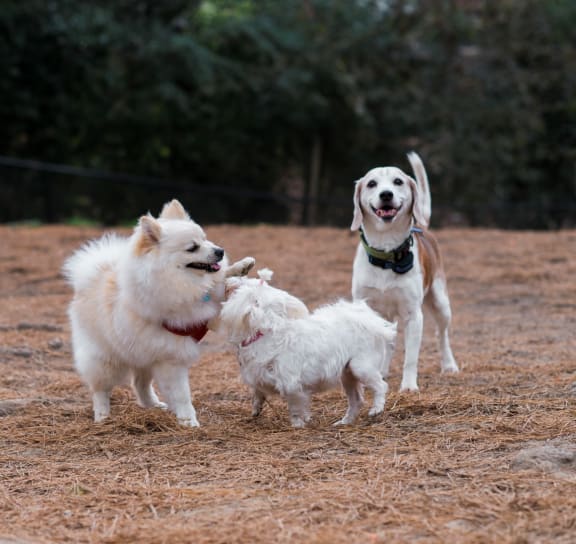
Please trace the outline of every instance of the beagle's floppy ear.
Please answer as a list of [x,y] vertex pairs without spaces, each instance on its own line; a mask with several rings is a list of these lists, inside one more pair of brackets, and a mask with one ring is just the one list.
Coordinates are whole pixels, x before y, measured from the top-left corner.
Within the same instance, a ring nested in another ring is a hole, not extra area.
[[361,226],[363,221],[363,213],[360,201],[362,186],[364,177],[355,182],[355,188],[353,200],[354,204],[354,211],[353,220],[350,228],[352,232],[353,231],[357,231]]
[[414,179],[408,176],[409,184],[411,189],[412,195],[412,203],[411,205],[412,209],[411,211],[416,223],[417,224],[422,227],[428,227],[428,219],[424,213],[422,209],[422,205],[420,191],[419,187]]
[[182,205],[177,199],[173,199],[173,200],[165,204],[164,205],[160,214],[158,218],[165,219],[175,219],[186,220],[190,219],[188,214]]

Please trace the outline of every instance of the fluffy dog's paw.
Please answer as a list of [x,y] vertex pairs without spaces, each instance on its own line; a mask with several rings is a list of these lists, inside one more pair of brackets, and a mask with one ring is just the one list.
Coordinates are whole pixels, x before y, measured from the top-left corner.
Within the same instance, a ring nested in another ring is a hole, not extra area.
[[107,413],[95,413],[94,416],[94,422],[97,423],[102,423],[106,421],[109,417],[109,414]]
[[400,392],[415,392],[419,391],[418,385],[415,383],[404,383],[404,381],[403,381],[400,388]]
[[293,428],[304,428],[306,424],[305,420],[299,417],[292,417],[291,420],[291,424]]
[[354,420],[351,418],[344,417],[333,424],[333,426],[336,426],[349,425],[353,424]]
[[230,265],[226,273],[226,277],[244,276],[254,267],[256,260],[252,257],[246,257]]
[[252,408],[251,415],[254,418],[260,416],[263,407],[261,405],[259,406],[255,406]]
[[178,418],[178,423],[183,426],[186,427],[200,427],[200,425],[197,419],[195,418]]

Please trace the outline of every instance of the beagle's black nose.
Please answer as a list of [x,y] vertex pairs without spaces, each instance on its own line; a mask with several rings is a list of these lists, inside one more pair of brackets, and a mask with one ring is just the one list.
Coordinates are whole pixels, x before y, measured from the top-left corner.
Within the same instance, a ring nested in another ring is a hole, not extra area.
[[384,190],[386,191],[382,191],[379,195],[380,199],[385,202],[392,200],[394,195],[393,196],[393,192],[388,190]]

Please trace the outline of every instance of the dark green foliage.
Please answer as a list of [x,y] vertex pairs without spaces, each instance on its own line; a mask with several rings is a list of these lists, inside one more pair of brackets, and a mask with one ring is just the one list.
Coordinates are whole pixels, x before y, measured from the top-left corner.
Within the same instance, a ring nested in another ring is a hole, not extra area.
[[[507,0],[503,2],[338,0],[102,0],[88,3],[71,0],[6,0],[0,4],[0,54],[4,74],[0,81],[0,154],[157,177],[184,182],[178,194],[186,194],[187,183],[290,194],[313,199],[290,219],[345,224],[349,219],[352,182],[372,166],[391,163],[407,168],[404,154],[412,148],[421,153],[429,169],[433,190],[435,223],[462,220],[470,224],[545,228],[573,224],[576,178],[576,6],[572,0]],[[156,210],[164,193],[103,182],[58,180],[56,201],[68,201],[67,213],[89,213],[103,221],[114,222],[148,208]],[[209,198],[188,192],[194,216],[207,221],[287,221],[289,212],[281,202],[214,195]],[[0,199],[14,201],[23,185],[22,174],[0,172],[4,180]],[[26,213],[13,203],[0,206],[0,220],[17,218]],[[38,189],[52,179],[28,180],[31,203],[49,189]]]

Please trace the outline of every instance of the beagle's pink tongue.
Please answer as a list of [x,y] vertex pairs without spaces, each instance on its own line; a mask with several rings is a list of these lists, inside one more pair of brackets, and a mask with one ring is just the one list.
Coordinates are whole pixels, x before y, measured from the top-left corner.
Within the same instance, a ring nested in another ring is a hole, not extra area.
[[376,210],[377,215],[380,217],[393,217],[396,215],[397,211],[396,209],[392,208],[388,209],[380,209]]
[[215,271],[219,271],[221,267],[218,263],[214,263],[210,265],[211,270]]

